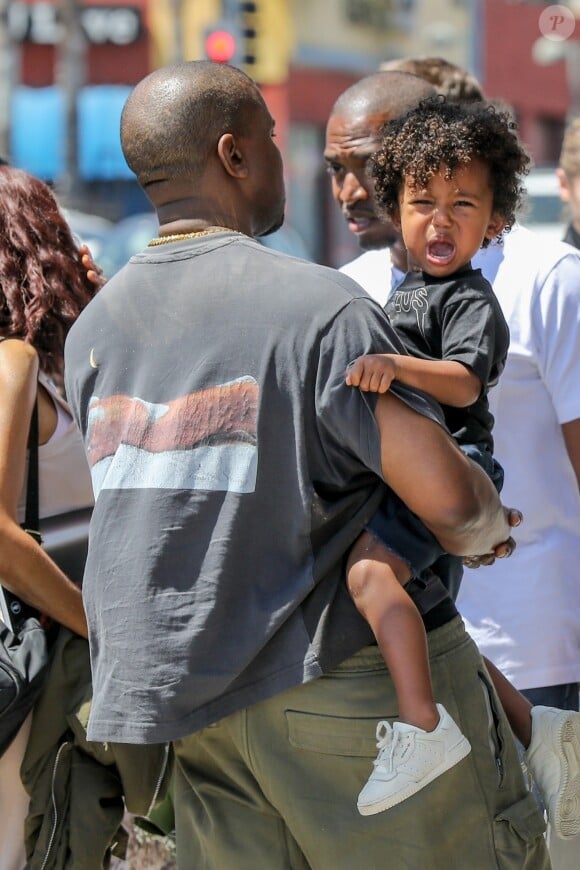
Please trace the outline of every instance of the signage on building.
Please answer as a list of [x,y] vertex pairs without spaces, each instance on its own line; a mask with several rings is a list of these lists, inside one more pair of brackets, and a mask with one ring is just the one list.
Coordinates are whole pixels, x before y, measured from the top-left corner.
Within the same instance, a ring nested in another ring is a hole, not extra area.
[[387,29],[395,27],[402,29],[408,29],[415,5],[414,0],[346,0],[346,18],[352,24],[370,27],[378,29]]
[[[141,10],[138,6],[124,5],[117,6],[87,5],[81,7],[79,11],[81,26],[87,41],[94,45],[109,44],[121,46],[128,45],[137,41],[143,34]],[[14,2],[8,5],[8,27],[11,38],[17,42],[29,42],[41,45],[55,45],[61,43],[62,27],[57,6],[49,2],[40,2],[32,4],[21,2]]]

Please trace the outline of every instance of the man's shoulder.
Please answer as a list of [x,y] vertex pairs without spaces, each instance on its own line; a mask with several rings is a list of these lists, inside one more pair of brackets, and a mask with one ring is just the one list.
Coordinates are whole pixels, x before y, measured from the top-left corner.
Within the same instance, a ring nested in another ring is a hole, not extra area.
[[520,225],[516,225],[505,237],[501,244],[493,244],[478,253],[473,259],[473,266],[481,269],[484,276],[490,281],[496,294],[530,292],[536,292],[547,283],[572,281],[577,284],[580,265],[580,252],[567,243],[543,238],[540,234]]
[[534,230],[521,224],[516,224],[510,232],[505,235],[504,246],[507,251],[532,252],[543,259],[548,259],[556,261],[568,256],[580,259],[580,252],[570,244],[561,240],[546,237]]
[[480,250],[473,259],[474,268],[481,268],[484,275],[486,274],[486,263],[506,260],[516,268],[527,269],[531,268],[548,270],[558,265],[561,261],[568,260],[580,263],[580,252],[571,245],[563,241],[545,238],[540,234],[524,226],[516,224],[510,232],[506,233],[501,243],[492,243],[485,249]]
[[270,250],[264,255],[271,259],[267,270],[279,275],[280,280],[285,283],[289,280],[294,282],[295,291],[299,296],[301,302],[311,300],[314,306],[323,304],[325,298],[333,308],[340,308],[353,299],[361,298],[368,299],[369,295],[365,287],[347,272],[330,267],[299,259],[281,252]]
[[391,264],[391,255],[390,248],[384,248],[364,251],[359,256],[340,267],[340,271],[349,274],[374,266],[383,267]]
[[[139,298],[139,315],[147,319],[164,302],[166,292],[158,267],[179,262],[183,268],[181,283],[184,297],[179,297],[179,290],[174,290],[174,299],[186,298],[195,295],[195,304],[211,299],[212,304],[221,304],[220,287],[238,279],[234,276],[245,275],[237,295],[240,305],[253,304],[256,300],[263,301],[266,287],[271,305],[293,314],[297,322],[311,317],[320,322],[328,322],[353,301],[360,299],[372,304],[367,293],[347,275],[333,268],[298,258],[262,245],[250,238],[242,238],[219,249],[221,281],[210,258],[205,264],[204,257],[185,250],[177,252],[153,251],[146,250],[135,256],[107,282],[73,325],[68,342],[71,346],[82,337],[92,336],[97,324],[101,330],[103,320],[110,321],[114,312],[124,311]],[[143,272],[148,266],[156,266],[155,281],[147,281],[147,292],[143,293]],[[196,294],[189,293],[188,274],[189,263],[196,272]],[[232,297],[227,295],[228,304],[232,305]],[[216,247],[207,252],[216,254]],[[197,270],[203,262],[202,271]]]

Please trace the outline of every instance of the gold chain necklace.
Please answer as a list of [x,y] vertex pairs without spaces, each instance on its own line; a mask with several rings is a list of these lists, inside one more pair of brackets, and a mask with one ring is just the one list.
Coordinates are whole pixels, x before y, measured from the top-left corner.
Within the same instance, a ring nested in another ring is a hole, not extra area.
[[173,234],[154,238],[148,242],[148,246],[155,246],[172,243],[172,242],[197,238],[210,235],[215,233],[226,232],[241,234],[240,232],[224,227],[215,226],[203,230],[184,233]]

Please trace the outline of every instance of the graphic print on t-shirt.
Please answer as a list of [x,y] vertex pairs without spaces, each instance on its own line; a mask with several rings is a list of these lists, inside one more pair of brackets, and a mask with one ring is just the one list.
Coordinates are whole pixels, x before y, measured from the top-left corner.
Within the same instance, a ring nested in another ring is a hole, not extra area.
[[254,492],[257,467],[257,426],[259,387],[255,379],[248,375],[232,381],[197,391],[163,403],[152,403],[142,398],[119,394],[103,398],[92,396],[89,405],[87,436],[87,451],[96,498],[101,489],[134,489],[147,488],[207,490],[211,491]]
[[395,313],[406,313],[414,310],[416,317],[419,330],[422,336],[425,337],[425,330],[424,326],[425,318],[428,308],[428,295],[427,288],[425,286],[408,290],[399,290],[395,292],[392,303]]

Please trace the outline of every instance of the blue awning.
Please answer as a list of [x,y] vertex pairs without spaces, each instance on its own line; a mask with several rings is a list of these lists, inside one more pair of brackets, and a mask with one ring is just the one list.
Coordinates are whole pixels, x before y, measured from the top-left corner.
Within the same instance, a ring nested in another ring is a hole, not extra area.
[[[13,94],[11,109],[11,161],[16,165],[45,180],[56,180],[64,174],[66,154],[65,149],[65,119],[63,95],[59,88],[53,86],[44,88],[18,87]],[[131,179],[135,177],[125,162],[120,145],[120,120],[122,108],[131,89],[128,85],[87,86],[80,91],[78,99],[79,158],[79,173],[85,180],[102,180]]]

